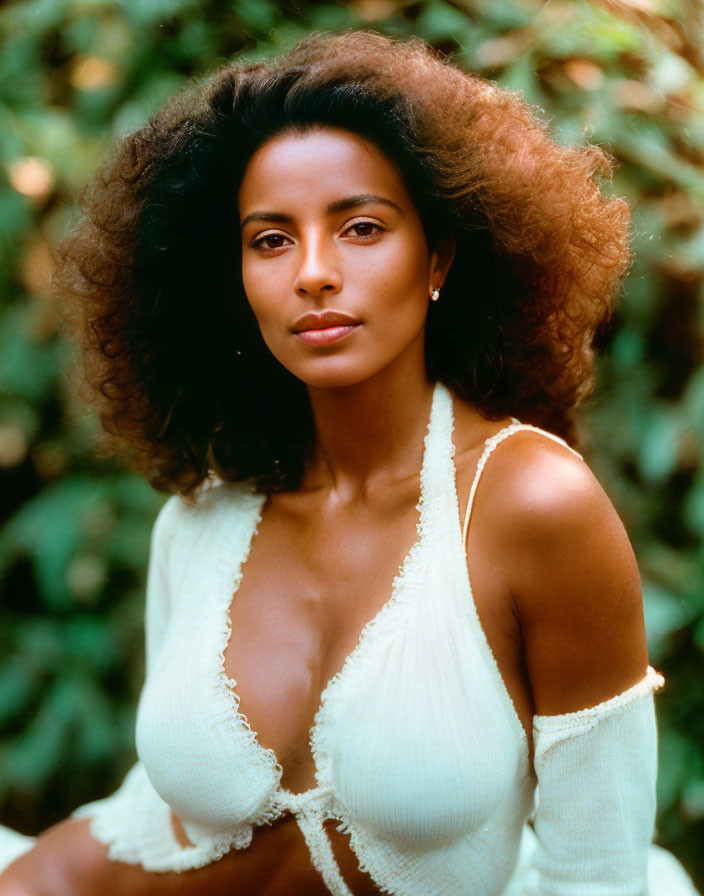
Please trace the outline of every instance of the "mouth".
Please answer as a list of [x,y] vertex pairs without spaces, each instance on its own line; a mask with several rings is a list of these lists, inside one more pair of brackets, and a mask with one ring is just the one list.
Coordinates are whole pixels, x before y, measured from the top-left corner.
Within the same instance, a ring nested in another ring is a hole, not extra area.
[[303,341],[311,345],[320,346],[330,345],[338,342],[350,335],[361,326],[361,321],[343,312],[328,310],[321,312],[310,312],[304,315],[295,322],[292,328],[292,332]]
[[320,346],[326,346],[340,341],[353,333],[362,324],[349,325],[315,328],[299,331],[295,334],[298,338],[311,345]]

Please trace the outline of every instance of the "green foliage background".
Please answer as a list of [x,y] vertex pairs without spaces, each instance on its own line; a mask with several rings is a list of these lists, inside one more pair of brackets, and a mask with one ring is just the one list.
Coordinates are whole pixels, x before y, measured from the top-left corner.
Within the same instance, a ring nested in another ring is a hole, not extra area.
[[524,93],[565,142],[599,142],[621,163],[609,189],[632,200],[636,257],[615,322],[601,337],[599,392],[587,405],[587,457],[615,502],[635,546],[642,574],[651,659],[669,680],[657,703],[661,727],[658,841],[678,854],[704,887],[704,500],[704,79],[704,7],[699,0],[423,0],[359,0],[349,3],[257,0],[15,0],[0,8],[0,607],[0,821],[34,834],[85,801],[109,793],[133,760],[134,708],[143,673],[142,612],[150,528],[163,499],[137,478],[90,454],[96,423],[66,378],[73,350],[60,339],[52,274],[52,247],[73,218],[73,197],[119,135],[138,126],[190,76],[205,74],[227,58],[277,53],[312,29],[372,28],[399,36],[418,34],[473,70]]

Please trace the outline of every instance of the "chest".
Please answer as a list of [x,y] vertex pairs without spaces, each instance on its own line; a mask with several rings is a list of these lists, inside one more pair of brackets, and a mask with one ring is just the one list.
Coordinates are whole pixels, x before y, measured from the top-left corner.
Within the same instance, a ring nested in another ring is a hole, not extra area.
[[[420,486],[416,477],[375,495],[374,500],[360,500],[342,505],[316,503],[315,499],[284,495],[267,500],[228,610],[231,631],[224,654],[224,673],[236,682],[240,709],[257,735],[258,743],[274,752],[283,770],[282,787],[300,793],[315,785],[316,768],[309,740],[326,687],[356,649],[361,635],[390,601],[406,560],[419,541],[417,500]],[[491,560],[491,539],[477,527],[470,535],[468,546],[472,560],[472,594],[461,599],[473,606],[521,723],[530,738],[531,700],[522,661],[519,633],[502,585],[499,565]],[[424,602],[441,604],[448,590],[456,590],[457,583],[424,586]],[[460,495],[469,490],[468,474],[474,467],[472,456],[458,467],[457,485]],[[443,524],[446,545],[451,543],[454,505],[450,502]],[[456,633],[464,650],[472,651],[471,630],[462,634],[461,627]],[[446,645],[435,644],[436,657],[441,655]],[[465,568],[457,576],[467,580]]]
[[158,793],[188,825],[187,835],[226,830],[245,843],[254,828],[288,811],[341,820],[362,834],[416,849],[423,844],[459,842],[470,849],[466,834],[487,825],[511,842],[527,811],[532,788],[524,735],[478,616],[469,581],[458,510],[448,401],[437,393],[437,419],[431,414],[421,475],[376,494],[374,500],[302,506],[297,499],[266,501],[242,489],[222,489],[200,508],[169,551],[170,618],[140,701],[137,729],[137,750]]
[[224,656],[225,673],[237,682],[240,706],[263,746],[273,749],[284,770],[282,785],[296,793],[313,786],[315,770],[308,737],[327,683],[339,672],[359,641],[362,630],[379,613],[392,595],[395,579],[417,537],[418,512],[416,507],[419,485],[416,477],[370,500],[364,498],[338,505],[285,496],[269,498],[229,610],[231,632]]

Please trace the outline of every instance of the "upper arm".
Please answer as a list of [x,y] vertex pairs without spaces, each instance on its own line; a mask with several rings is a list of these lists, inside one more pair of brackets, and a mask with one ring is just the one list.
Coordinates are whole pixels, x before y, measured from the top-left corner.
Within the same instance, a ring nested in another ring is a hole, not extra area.
[[510,590],[521,629],[525,661],[537,715],[549,715],[570,712],[593,706],[629,688],[646,675],[647,653],[639,572],[634,554],[623,526],[610,501],[586,464],[566,449],[532,432],[513,435],[512,459],[507,451],[495,482],[495,506],[502,508],[503,520],[499,529],[506,587]]
[[170,614],[170,581],[174,579],[171,567],[172,544],[180,500],[177,495],[173,495],[161,507],[152,529],[150,544],[148,569],[146,586],[145,619],[147,674],[151,667],[163,641]]

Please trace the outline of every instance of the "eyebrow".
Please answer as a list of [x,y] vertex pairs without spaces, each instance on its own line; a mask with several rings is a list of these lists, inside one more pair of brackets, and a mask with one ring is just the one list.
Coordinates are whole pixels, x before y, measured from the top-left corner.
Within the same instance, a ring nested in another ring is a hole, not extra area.
[[[401,208],[394,202],[384,197],[374,194],[361,194],[331,202],[326,208],[326,214],[331,215],[364,205],[374,203],[387,205],[402,214]],[[273,223],[279,222],[290,223],[294,220],[292,216],[278,212],[257,211],[249,214],[242,221],[240,226],[242,230],[249,223],[253,221]]]

